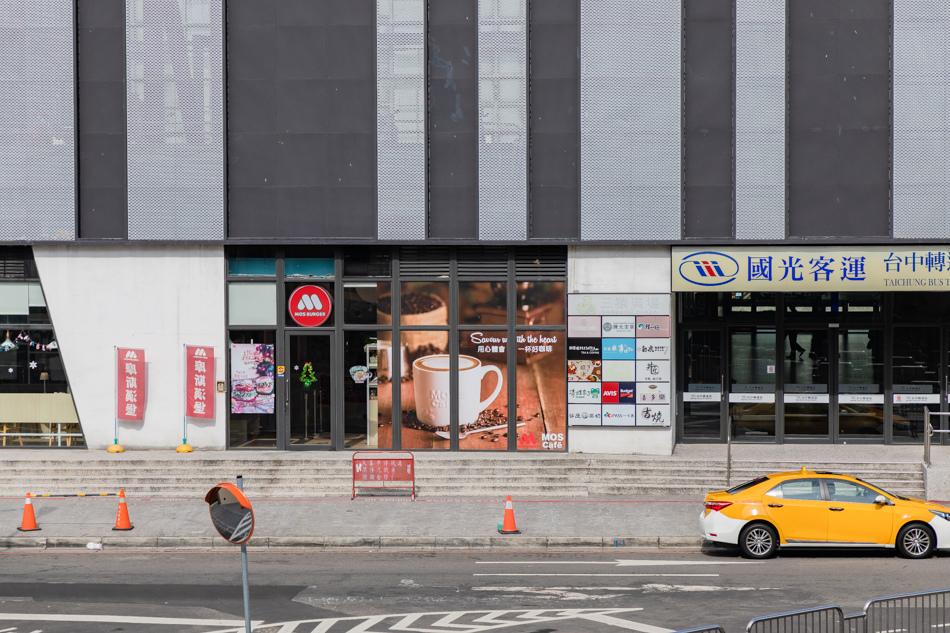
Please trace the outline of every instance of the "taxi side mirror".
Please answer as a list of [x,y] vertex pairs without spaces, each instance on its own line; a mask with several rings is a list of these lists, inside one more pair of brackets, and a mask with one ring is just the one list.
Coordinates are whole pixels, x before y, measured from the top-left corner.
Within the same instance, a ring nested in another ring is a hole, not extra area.
[[894,505],[893,502],[888,499],[883,495],[877,495],[874,500],[875,505],[883,505],[887,506]]

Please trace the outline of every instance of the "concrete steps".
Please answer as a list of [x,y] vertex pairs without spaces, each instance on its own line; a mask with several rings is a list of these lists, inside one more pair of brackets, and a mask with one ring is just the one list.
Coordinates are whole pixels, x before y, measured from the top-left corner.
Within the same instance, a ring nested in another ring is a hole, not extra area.
[[[233,481],[237,473],[244,476],[246,489],[252,497],[285,498],[348,496],[352,485],[351,452],[291,454],[281,452],[243,453],[194,453],[186,455],[141,451],[109,456],[83,451],[5,451],[0,466],[0,497],[23,496],[26,492],[51,494],[116,492],[123,487],[131,497],[202,497],[211,486],[221,481]],[[727,488],[727,468],[723,459],[567,454],[419,453],[415,454],[418,494],[431,497],[480,496],[495,498],[510,494],[516,497],[537,496],[560,498],[656,495],[689,496],[699,499],[708,491]],[[796,462],[765,460],[735,460],[728,480],[731,486],[764,474],[809,468],[851,474],[898,494],[924,497],[924,480],[919,462]]]

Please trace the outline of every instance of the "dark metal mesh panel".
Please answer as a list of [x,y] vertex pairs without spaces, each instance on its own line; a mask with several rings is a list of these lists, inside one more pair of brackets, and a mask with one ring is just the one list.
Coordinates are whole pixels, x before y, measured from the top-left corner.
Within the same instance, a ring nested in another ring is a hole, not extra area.
[[224,185],[222,29],[222,0],[127,0],[127,81],[129,238],[141,240],[219,240],[224,238]]
[[378,239],[426,239],[425,78],[425,0],[377,0],[377,113]]
[[459,247],[457,254],[458,278],[463,279],[475,279],[487,277],[506,277],[508,269],[508,249],[504,247]]
[[532,247],[518,247],[515,252],[515,272],[518,279],[537,277],[563,278],[567,276],[567,253],[565,247]]
[[942,0],[893,0],[893,236],[897,238],[945,238],[950,237],[950,82],[950,35],[947,28],[950,23],[950,4]]
[[585,0],[581,5],[581,236],[587,240],[657,239],[662,240],[679,239],[681,210],[681,3],[650,0]]
[[736,0],[736,238],[741,239],[785,239],[785,214],[786,40],[786,0]]
[[450,262],[449,247],[439,247],[428,246],[424,247],[404,247],[400,249],[399,274],[404,277],[447,277],[450,273]]
[[72,240],[75,236],[75,147],[74,114],[75,107],[74,2],[65,0],[4,0],[0,5],[0,240]]
[[479,238],[485,240],[524,240],[527,236],[527,8],[527,0],[482,0],[479,4],[478,22],[479,124],[478,148],[479,152]]

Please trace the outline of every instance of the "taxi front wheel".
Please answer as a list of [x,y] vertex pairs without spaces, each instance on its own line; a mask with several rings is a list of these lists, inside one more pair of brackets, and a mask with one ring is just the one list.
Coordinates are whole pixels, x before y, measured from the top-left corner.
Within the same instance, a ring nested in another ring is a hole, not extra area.
[[914,559],[920,559],[929,557],[933,553],[935,539],[933,533],[930,528],[923,524],[917,523],[911,523],[903,527],[899,532],[896,541],[896,545],[898,552],[901,557]]
[[775,556],[778,548],[778,538],[775,529],[766,523],[755,523],[744,527],[740,534],[739,543],[742,554],[745,558],[763,559]]

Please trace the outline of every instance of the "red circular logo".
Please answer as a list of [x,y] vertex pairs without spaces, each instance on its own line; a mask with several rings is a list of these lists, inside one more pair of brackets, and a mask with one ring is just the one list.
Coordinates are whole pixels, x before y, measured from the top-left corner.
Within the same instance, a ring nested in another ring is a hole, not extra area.
[[332,309],[332,300],[330,295],[323,287],[308,285],[299,287],[291,294],[288,304],[288,309],[292,318],[297,324],[307,327],[314,327],[322,325],[329,319]]

